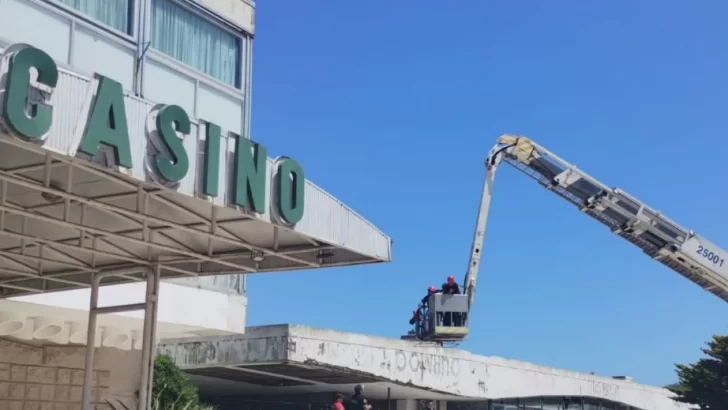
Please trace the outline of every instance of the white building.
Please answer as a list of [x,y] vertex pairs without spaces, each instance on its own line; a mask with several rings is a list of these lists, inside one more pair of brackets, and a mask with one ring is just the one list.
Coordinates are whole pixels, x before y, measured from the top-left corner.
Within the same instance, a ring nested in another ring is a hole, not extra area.
[[[250,140],[250,94],[254,4],[240,0],[8,0],[0,2],[0,51],[2,55],[0,119],[0,409],[77,409],[85,397],[85,409],[111,407],[113,402],[136,408],[137,392],[148,402],[150,356],[155,340],[172,337],[243,334],[246,318],[245,274],[383,262],[391,260],[391,239],[350,209],[305,178],[305,165],[289,157],[266,159],[265,145]],[[88,339],[99,349],[84,349]],[[83,371],[88,363],[96,370]]]

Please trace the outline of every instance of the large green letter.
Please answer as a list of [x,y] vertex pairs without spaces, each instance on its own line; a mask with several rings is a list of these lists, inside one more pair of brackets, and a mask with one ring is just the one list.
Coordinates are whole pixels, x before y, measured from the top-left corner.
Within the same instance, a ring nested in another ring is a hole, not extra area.
[[156,125],[157,131],[162,141],[171,154],[172,158],[167,158],[159,152],[155,157],[155,160],[158,171],[161,177],[170,182],[179,182],[184,178],[189,169],[189,159],[186,151],[181,141],[175,131],[188,135],[191,130],[191,124],[187,113],[179,105],[165,105],[158,112],[156,120]]
[[205,124],[206,132],[204,161],[203,180],[203,194],[212,197],[217,197],[218,193],[219,179],[220,150],[221,130],[219,125],[208,122]]
[[97,152],[100,143],[113,148],[116,164],[128,169],[132,168],[132,162],[130,150],[128,129],[122,89],[121,84],[109,78],[97,74],[98,82],[97,92],[90,111],[86,129],[78,150],[93,157]]
[[263,146],[253,142],[241,136],[236,135],[237,139],[235,157],[234,180],[234,203],[240,206],[249,206],[251,210],[260,213],[265,213],[265,193],[267,161],[267,149]]
[[31,105],[30,115],[26,115],[26,107],[30,82],[30,69],[34,68],[38,71],[37,82],[52,88],[56,87],[58,80],[58,68],[50,56],[38,48],[27,47],[16,52],[10,59],[3,106],[3,115],[6,123],[13,132],[29,139],[36,139],[41,137],[49,131],[52,123],[52,108],[45,106]]
[[279,214],[285,222],[292,224],[296,224],[302,219],[304,212],[304,196],[305,178],[302,167],[293,159],[287,158],[280,161],[277,168],[277,209]]

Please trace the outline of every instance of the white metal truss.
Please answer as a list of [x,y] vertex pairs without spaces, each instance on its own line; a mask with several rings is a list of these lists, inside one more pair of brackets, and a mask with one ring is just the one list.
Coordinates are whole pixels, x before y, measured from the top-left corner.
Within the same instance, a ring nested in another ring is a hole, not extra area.
[[[143,270],[159,265],[161,278],[241,273],[253,273],[347,265],[374,262],[351,251],[317,241],[286,227],[271,224],[239,209],[215,206],[206,200],[186,196],[133,179],[121,173],[103,168],[79,159],[66,157],[14,138],[1,138],[0,143],[0,297],[12,297],[26,294],[89,287],[95,273],[106,271],[125,271],[107,279],[105,284],[144,280]],[[141,268],[130,274],[126,269],[132,267]]]

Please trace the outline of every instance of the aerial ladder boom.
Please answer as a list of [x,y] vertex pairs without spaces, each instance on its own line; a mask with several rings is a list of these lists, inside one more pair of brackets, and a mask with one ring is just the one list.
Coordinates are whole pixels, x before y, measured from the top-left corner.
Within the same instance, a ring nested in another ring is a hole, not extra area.
[[[443,310],[461,313],[463,319],[461,325],[467,327],[469,313],[473,305],[494,180],[497,169],[504,162],[529,176],[546,189],[574,205],[583,213],[609,228],[611,232],[633,244],[649,256],[728,303],[728,253],[713,243],[676,223],[619,188],[612,188],[600,182],[531,140],[523,136],[503,135],[497,141],[485,161],[486,172],[469,261],[463,285],[465,303],[457,308],[448,308]],[[438,322],[421,335],[420,339],[441,342],[456,342],[464,339],[467,329],[458,333],[436,325]],[[430,305],[436,302],[431,313],[432,318],[443,316],[438,310],[449,302],[441,295],[430,299]]]
[[463,285],[464,292],[467,296],[468,312],[474,300],[477,277],[479,271],[482,247],[484,239],[492,194],[492,189],[496,170],[498,164],[495,160],[499,158],[508,146],[499,147],[497,144],[490,152],[485,162],[486,173],[483,185],[474,234],[473,242],[471,246],[470,257]]
[[579,210],[607,227],[614,233],[641,249],[644,253],[728,303],[728,253],[706,239],[676,223],[619,188],[610,188],[526,137],[502,135],[486,160],[486,177],[469,267],[464,281],[471,307],[477,281],[480,252],[484,236],[494,174],[502,160],[534,179],[543,187],[576,206]]

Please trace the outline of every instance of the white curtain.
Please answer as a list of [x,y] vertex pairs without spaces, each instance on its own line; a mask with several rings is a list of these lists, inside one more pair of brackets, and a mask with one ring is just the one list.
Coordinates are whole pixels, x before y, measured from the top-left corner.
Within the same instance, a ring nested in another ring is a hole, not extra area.
[[129,34],[129,25],[130,0],[56,0],[62,3],[74,8],[87,15],[121,32]]
[[179,5],[174,0],[152,0],[151,45],[155,49],[188,65],[208,75],[232,86],[238,87],[239,60],[241,56],[240,43],[237,36],[221,28]]

